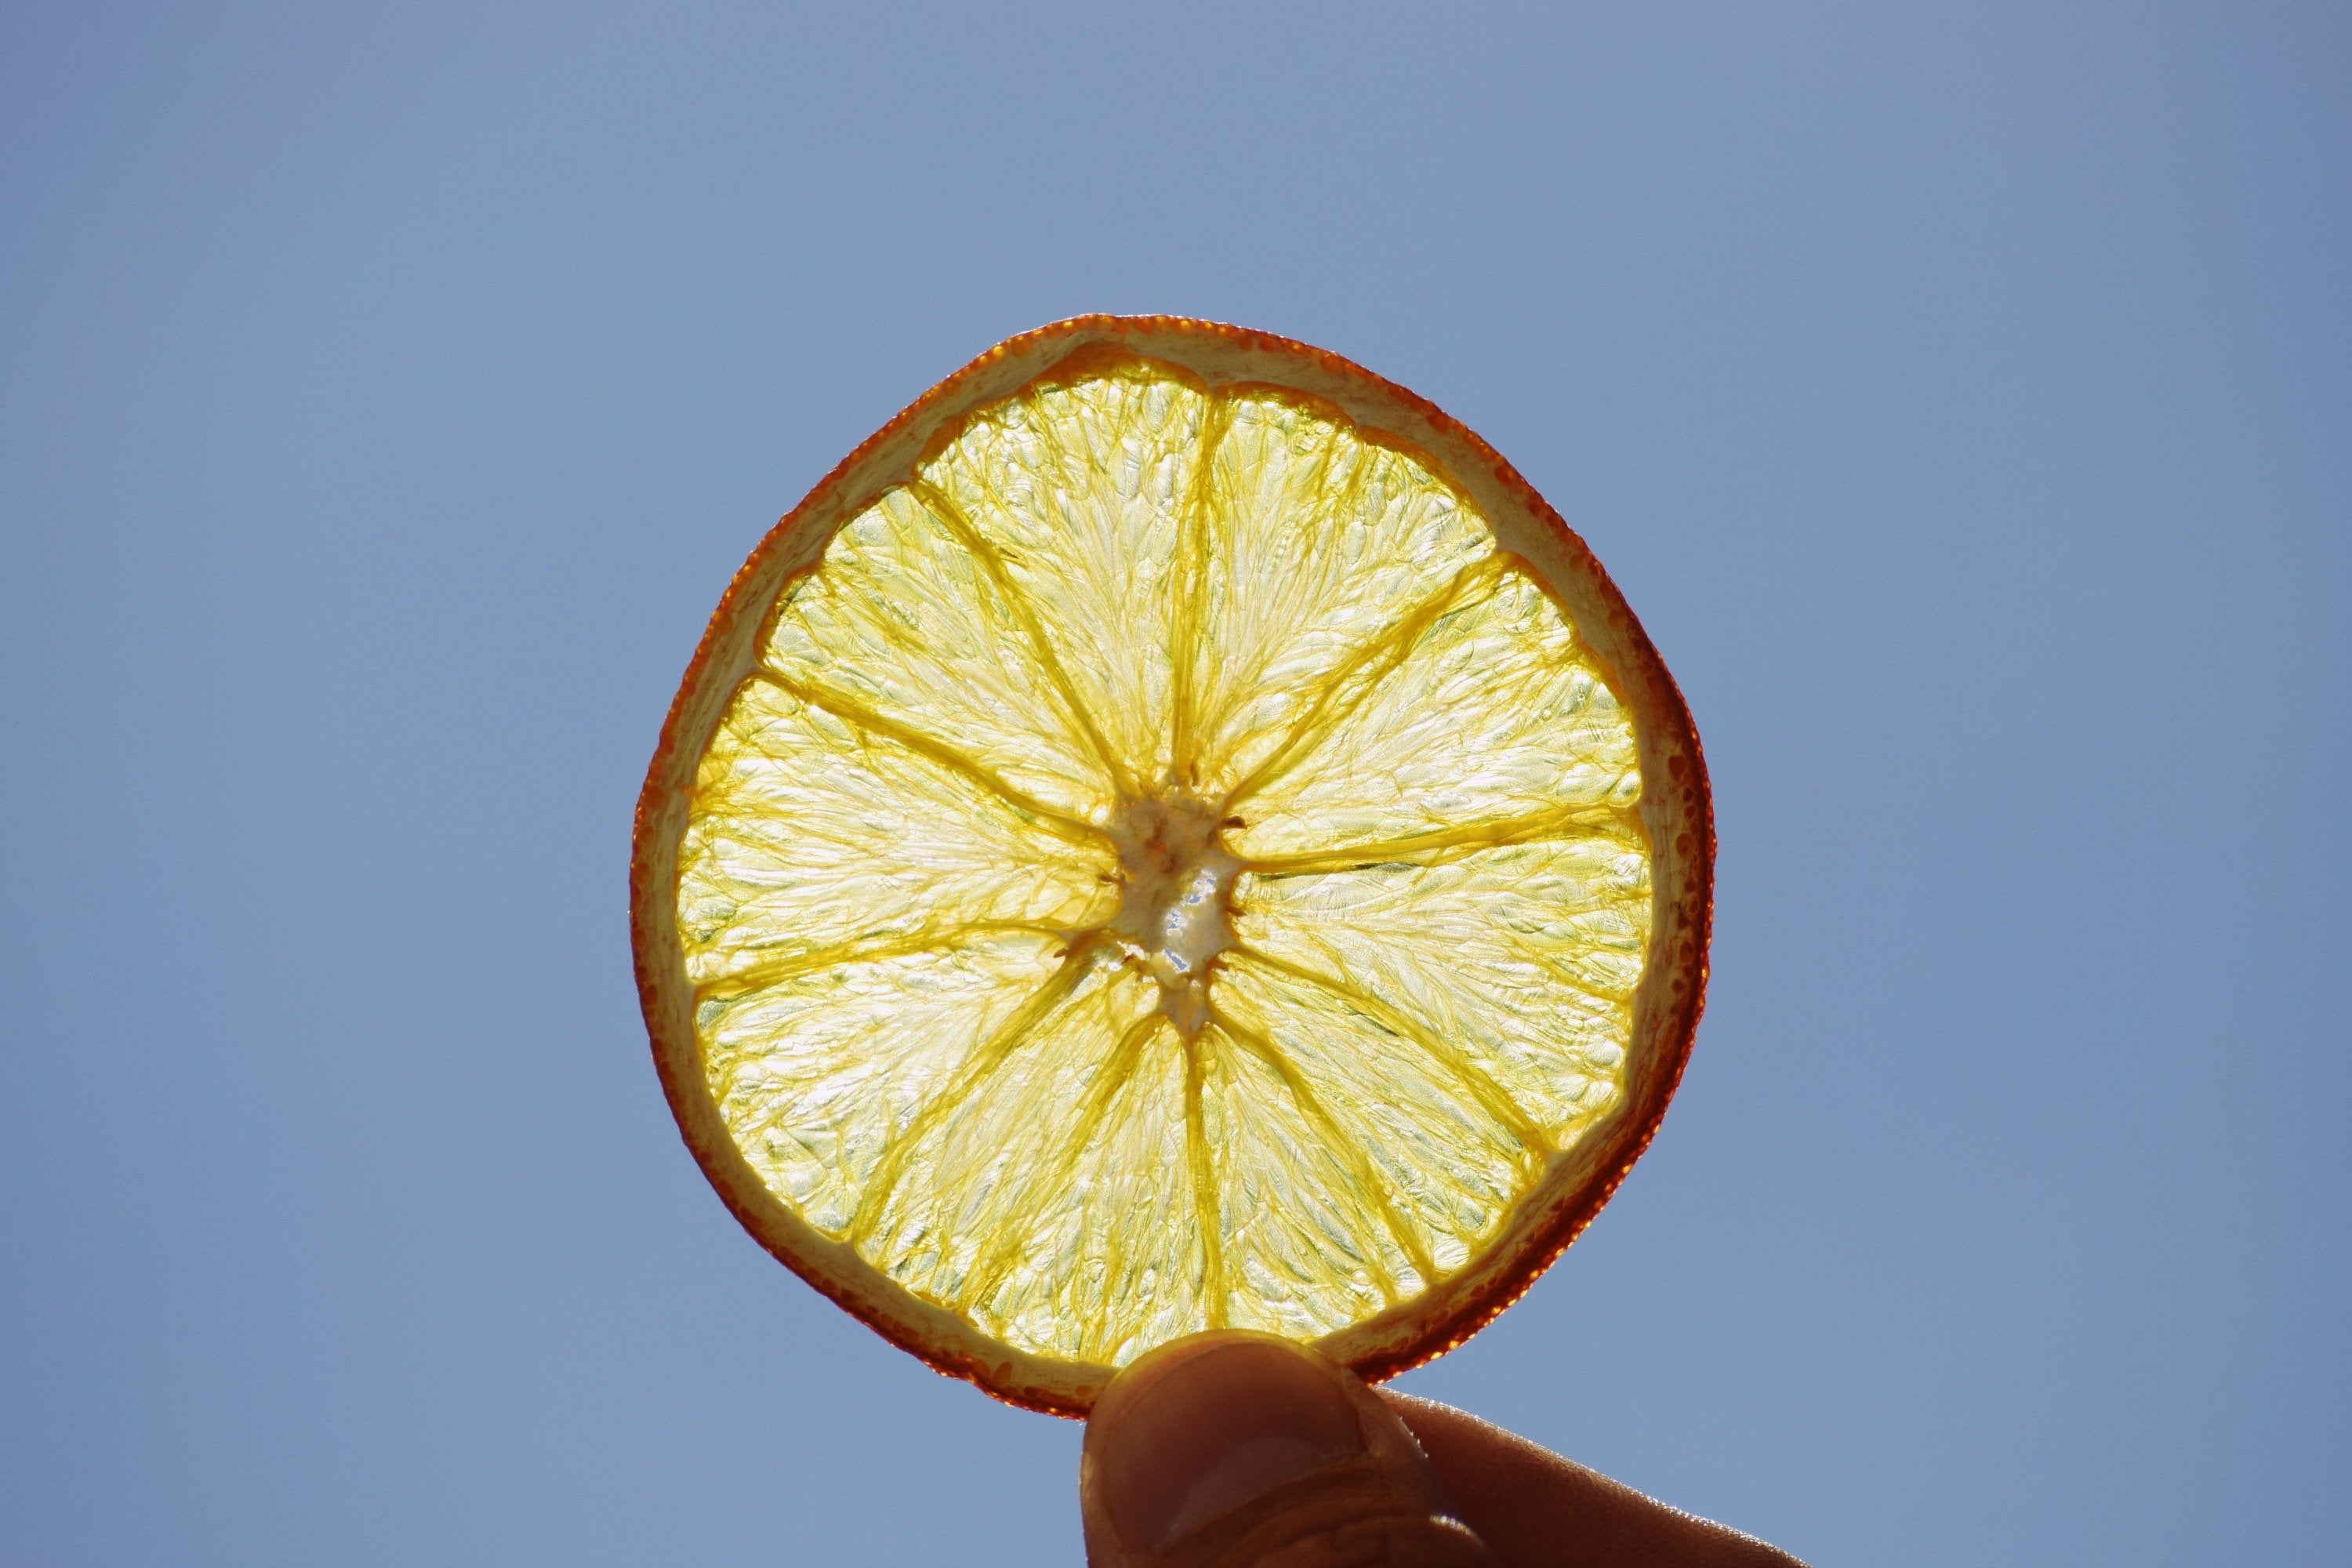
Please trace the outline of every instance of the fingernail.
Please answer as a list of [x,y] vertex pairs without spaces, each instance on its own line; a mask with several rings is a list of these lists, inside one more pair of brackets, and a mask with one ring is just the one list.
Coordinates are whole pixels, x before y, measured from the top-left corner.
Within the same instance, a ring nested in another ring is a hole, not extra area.
[[1172,1363],[1126,1401],[1097,1459],[1103,1500],[1122,1539],[1139,1551],[1154,1551],[1206,1521],[1289,1480],[1353,1458],[1365,1450],[1357,1415],[1329,1373],[1305,1354],[1276,1344],[1244,1341],[1208,1347]]

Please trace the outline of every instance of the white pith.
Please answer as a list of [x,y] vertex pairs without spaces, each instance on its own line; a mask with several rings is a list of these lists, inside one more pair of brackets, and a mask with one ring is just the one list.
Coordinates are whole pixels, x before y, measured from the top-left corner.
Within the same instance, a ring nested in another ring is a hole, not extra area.
[[1122,805],[1108,826],[1119,859],[1122,899],[1109,927],[1129,959],[1149,971],[1160,986],[1159,1009],[1187,1040],[1197,1037],[1208,1021],[1208,984],[1217,959],[1234,943],[1232,894],[1242,866],[1221,841],[1222,808],[1176,786]]

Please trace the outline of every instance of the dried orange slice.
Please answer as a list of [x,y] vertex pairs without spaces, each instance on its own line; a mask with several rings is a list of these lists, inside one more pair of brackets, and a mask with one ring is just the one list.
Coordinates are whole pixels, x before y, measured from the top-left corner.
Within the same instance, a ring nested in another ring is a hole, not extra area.
[[764,539],[729,587],[672,708],[638,807],[631,890],[638,980],[660,1075],[688,1144],[739,1220],[785,1264],[899,1345],[1013,1403],[1082,1414],[1116,1369],[1161,1342],[1212,1327],[1255,1328],[1302,1340],[1373,1378],[1456,1344],[1520,1293],[1606,1200],[1657,1126],[1687,1056],[1704,991],[1713,842],[1702,755],[1685,705],[1651,645],[1587,548],[1493,450],[1430,405],[1337,357],[1277,337],[1182,320],[1087,317],[1010,340],[940,384],[861,447]]

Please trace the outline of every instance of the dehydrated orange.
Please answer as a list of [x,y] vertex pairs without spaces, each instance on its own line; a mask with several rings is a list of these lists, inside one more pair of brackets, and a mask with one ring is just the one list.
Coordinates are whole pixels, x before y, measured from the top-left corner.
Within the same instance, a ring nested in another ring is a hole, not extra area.
[[1336,356],[1267,334],[1178,319],[1085,317],[1009,340],[939,384],[856,451],[762,541],[727,591],[673,705],[638,807],[631,885],[638,981],[661,1078],[688,1146],[740,1222],[784,1263],[898,1344],[1013,1403],[1083,1414],[1114,1370],[1159,1342],[1209,1327],[1256,1328],[1305,1340],[1370,1378],[1391,1374],[1458,1342],[1519,1293],[1601,1205],[1654,1132],[1686,1058],[1704,990],[1713,842],[1704,763],[1685,706],[1649,641],[1584,544],[1494,450],[1431,405]]

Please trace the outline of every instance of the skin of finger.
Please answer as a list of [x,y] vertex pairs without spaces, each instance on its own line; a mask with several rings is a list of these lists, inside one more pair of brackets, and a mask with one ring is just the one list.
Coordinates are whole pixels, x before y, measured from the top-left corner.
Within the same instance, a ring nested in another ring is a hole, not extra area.
[[1667,1506],[1483,1420],[1441,1404],[1383,1389],[1377,1395],[1413,1432],[1461,1518],[1482,1537],[1504,1568],[1804,1568],[1798,1559],[1749,1536]]
[[[1401,1417],[1359,1380],[1294,1342],[1228,1330],[1162,1346],[1122,1372],[1105,1392],[1090,1418],[1080,1466],[1081,1511],[1090,1568],[1499,1568],[1495,1558],[1458,1518],[1412,1433]],[[1259,1340],[1322,1366],[1356,1415],[1365,1447],[1361,1458],[1288,1481],[1205,1522],[1154,1552],[1120,1539],[1098,1479],[1097,1455],[1137,1393],[1160,1378],[1183,1375],[1183,1363],[1209,1347],[1240,1339]]]

